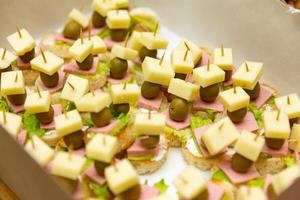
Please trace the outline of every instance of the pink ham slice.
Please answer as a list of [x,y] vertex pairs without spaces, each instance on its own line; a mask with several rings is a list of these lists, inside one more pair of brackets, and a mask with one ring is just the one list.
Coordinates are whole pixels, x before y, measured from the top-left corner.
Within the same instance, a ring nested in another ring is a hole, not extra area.
[[265,144],[263,147],[262,152],[266,154],[271,155],[273,157],[280,157],[287,156],[288,152],[288,141],[284,141],[286,142],[283,144],[282,148],[278,150],[274,150],[270,148]]
[[223,112],[224,108],[219,99],[217,99],[213,102],[206,102],[204,101],[199,97],[193,102],[192,107],[195,110],[199,110],[208,109],[217,111],[222,112]]
[[134,143],[127,149],[127,152],[128,156],[135,156],[152,155],[157,155],[157,154],[159,151],[159,146],[158,144],[155,148],[151,149],[145,148],[141,143],[139,139],[136,139]]
[[26,130],[22,130],[18,133],[17,137],[17,141],[20,145],[24,145],[27,137],[27,131]]
[[166,114],[166,124],[172,128],[176,130],[179,130],[184,129],[190,126],[190,116],[192,115],[188,114],[188,115],[184,121],[182,122],[178,122],[171,119],[168,111],[164,114]]
[[200,66],[203,66],[208,64],[208,60],[210,60],[210,63],[213,63],[213,60],[211,56],[205,51],[204,51],[202,55],[202,60],[201,58]]
[[12,109],[14,113],[20,113],[24,111],[25,111],[25,109],[24,104],[20,105],[15,105],[11,103],[8,101],[10,106]]
[[207,184],[208,195],[209,194],[208,200],[220,200],[222,197],[224,193],[224,189],[222,187],[211,181],[208,181]]
[[64,65],[63,67],[63,71],[65,72],[79,74],[88,75],[92,75],[96,74],[96,72],[98,65],[99,59],[98,57],[94,57],[93,61],[93,65],[91,69],[87,70],[84,70],[80,69],[76,62],[75,60],[74,62],[74,60],[69,63]]
[[252,112],[248,111],[243,121],[238,123],[235,123],[236,128],[241,132],[242,130],[251,131],[249,132],[256,131],[258,129],[258,125],[256,120],[255,119],[254,114],[253,116]]
[[85,156],[85,149],[83,146],[82,148],[75,150],[73,150],[73,153],[76,155],[81,156]]
[[72,196],[74,198],[72,199],[79,200],[84,199],[85,195],[81,184],[79,182],[75,191]]
[[114,44],[118,44],[123,45],[124,43],[124,41],[118,42],[112,40],[111,37],[107,37],[104,39],[104,43],[105,43],[108,50],[111,50]]
[[154,99],[148,99],[144,98],[141,94],[139,101],[138,102],[138,106],[139,108],[143,108],[153,110],[157,110],[155,111],[159,110],[160,107],[163,99],[163,92],[161,92],[158,97],[157,97]]
[[98,174],[95,168],[95,165],[94,164],[90,166],[84,173],[84,175],[88,176],[89,178],[98,183],[101,185],[102,185],[106,182],[105,178],[99,175]]
[[109,133],[118,125],[120,121],[119,120],[115,120],[113,121],[109,124],[107,126],[101,127],[95,127],[88,129],[89,132],[100,133],[108,134]]
[[141,194],[138,200],[148,200],[155,197],[159,195],[159,193],[160,193],[158,189],[152,187],[147,185],[141,185]]
[[257,108],[261,108],[273,95],[272,91],[267,88],[263,86],[261,86],[261,88],[260,93],[258,98],[251,102],[257,106]]
[[70,43],[71,44],[75,42],[75,40],[64,37],[61,33],[55,33],[54,35],[54,39],[60,41],[67,43]]
[[41,90],[46,90],[50,92],[50,93],[54,93],[58,91],[64,87],[65,73],[63,71],[59,70],[58,72],[59,78],[58,84],[54,87],[48,88],[50,87],[45,86],[43,82],[41,81],[40,76],[37,80],[37,84],[40,89],[41,87]]
[[267,174],[265,178],[265,180],[263,190],[265,192],[267,192],[269,186],[273,180],[274,176],[273,178],[273,175],[269,174]]
[[224,160],[218,164],[219,168],[226,174],[232,183],[236,184],[243,183],[256,178],[260,177],[260,175],[257,171],[254,165],[249,169],[247,173],[239,173],[233,170],[231,166],[231,161],[229,160]]
[[[99,28],[93,27],[93,25],[91,25],[91,36],[99,34],[104,28],[105,27]],[[83,36],[86,37],[88,37],[89,33],[89,30],[87,29],[83,32]]]
[[[53,105],[52,105],[54,112],[54,117],[58,116],[58,115],[62,114],[62,106],[59,104],[55,104]],[[55,125],[54,120],[48,124],[44,124],[40,123],[40,127],[43,129],[50,130],[55,129]]]
[[117,84],[124,83],[124,82],[129,80],[131,76],[130,75],[128,72],[125,76],[126,77],[124,77],[120,79],[115,79],[108,76],[107,81],[111,84]]

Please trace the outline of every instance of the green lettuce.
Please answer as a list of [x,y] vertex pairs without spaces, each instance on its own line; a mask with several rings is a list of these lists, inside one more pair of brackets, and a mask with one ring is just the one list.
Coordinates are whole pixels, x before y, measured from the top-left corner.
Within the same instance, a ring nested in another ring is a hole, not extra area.
[[153,155],[145,155],[141,156],[128,156],[128,160],[136,161],[140,161],[151,160],[153,157]]
[[110,62],[106,62],[102,61],[104,62],[99,62],[99,63],[96,70],[96,74],[92,75],[83,75],[85,74],[77,75],[83,78],[90,79],[95,79],[99,78],[99,75],[107,75],[105,74],[109,73],[110,69]]
[[40,123],[34,114],[30,114],[26,112],[23,115],[22,113],[23,123],[23,129],[25,129],[28,133],[31,136],[35,135],[39,136],[43,136],[45,134],[45,130],[40,128]]
[[106,27],[97,35],[103,39],[109,36],[110,36],[110,31],[108,27]]
[[119,122],[113,130],[112,129],[111,135],[115,136],[119,134],[121,130],[125,128],[129,122],[130,120],[130,115],[128,114],[126,115],[122,114],[117,118],[119,121]]
[[134,64],[133,67],[134,70],[140,73],[142,73],[142,69],[141,65],[137,64]]
[[258,109],[256,105],[251,103],[250,103],[248,107],[249,109],[253,114],[257,122],[260,127],[263,125],[263,115],[264,109]]
[[166,190],[167,192],[167,190],[169,186],[165,183],[164,179],[159,180],[161,181],[156,182],[153,186],[155,188],[159,190],[161,192],[159,193],[164,193]]
[[282,159],[284,163],[287,167],[290,167],[296,165],[297,163],[296,159],[294,155],[290,155],[290,156],[283,157]]
[[100,185],[95,182],[91,182],[91,184],[90,185],[93,192],[97,197],[100,200],[104,200],[109,199],[110,195],[109,190],[107,184],[101,185]]
[[8,104],[7,100],[3,97],[1,97],[0,102],[0,110],[3,111],[3,110],[7,112],[12,112],[12,110],[10,106]]
[[56,40],[55,43],[56,45],[69,48],[71,45],[72,47],[72,43],[59,40]]
[[90,128],[95,126],[91,118],[89,116],[87,119],[86,117],[83,121],[83,125],[85,126],[88,126]]
[[190,119],[190,125],[192,130],[197,129],[195,128],[199,128],[206,125],[212,124],[212,120],[210,119],[205,119],[198,117],[192,116]]
[[222,170],[219,170],[217,171],[213,174],[211,179],[214,181],[222,181],[229,182],[229,178],[227,176]]
[[145,26],[150,32],[154,32],[155,31],[156,23],[154,21],[145,19],[137,16],[131,16],[131,28],[135,28],[136,25],[141,24]]
[[176,138],[182,143],[185,143],[191,136],[191,130],[189,129],[179,130],[175,130],[167,126],[164,129],[164,131],[166,135],[170,135]]
[[82,168],[82,171],[85,171],[95,162],[91,159],[87,158]]
[[273,96],[272,97],[271,96],[267,102],[265,103],[269,105],[274,105],[275,103],[275,97]]
[[262,188],[264,187],[265,179],[264,177],[261,177],[254,179],[247,182],[247,185],[253,187],[257,187]]

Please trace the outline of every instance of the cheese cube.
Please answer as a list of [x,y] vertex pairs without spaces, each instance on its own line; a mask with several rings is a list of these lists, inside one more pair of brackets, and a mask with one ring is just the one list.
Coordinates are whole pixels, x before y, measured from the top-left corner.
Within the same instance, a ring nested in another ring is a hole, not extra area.
[[135,31],[133,31],[129,39],[128,38],[127,47],[135,50],[138,51],[143,47],[142,43],[140,42],[141,32]]
[[13,71],[5,72],[1,73],[1,93],[4,95],[25,94],[25,84],[23,75],[22,71],[18,70],[19,71]]
[[26,144],[25,146],[25,150],[32,156],[32,158],[42,166],[46,166],[54,156],[54,150],[51,148],[43,141],[38,137],[34,135]]
[[275,98],[275,104],[279,110],[280,109],[283,112],[287,114],[290,119],[295,118],[296,118],[300,117],[300,100],[298,95],[296,94],[291,94],[287,96],[283,96],[281,97]]
[[220,99],[224,107],[230,112],[232,112],[248,106],[250,101],[250,98],[248,94],[240,87],[236,87],[234,90],[234,88],[224,91],[219,94]]
[[[0,111],[0,122],[3,128],[10,134],[14,137],[18,136],[17,135],[20,131],[22,127],[22,117],[16,114],[11,113],[7,112],[5,112],[5,116],[4,115],[3,111]],[[7,117],[6,118],[6,123],[4,123],[4,117]]]
[[74,180],[78,180],[77,179],[80,174],[84,164],[85,164],[86,160],[84,157],[75,154],[69,155],[69,153],[67,152],[57,152],[52,162],[52,164],[51,173],[55,175],[67,178]]
[[254,187],[240,186],[237,192],[237,199],[240,200],[267,200],[266,194],[264,192],[261,188],[257,187]]
[[113,0],[113,1],[116,5],[116,7],[120,9],[121,8],[127,8],[129,5],[129,0]]
[[88,57],[88,55],[92,53],[93,47],[93,42],[89,40],[83,40],[83,43],[81,43],[81,39],[77,39],[71,47],[69,48],[69,52],[72,57],[77,61],[81,63]]
[[129,14],[127,10],[112,10],[107,12],[107,17],[106,21],[107,25],[110,29],[128,29],[130,25],[130,18]]
[[113,57],[117,57],[125,60],[129,60],[134,61],[138,55],[138,52],[135,50],[121,46],[122,45],[115,44],[112,48],[111,53]]
[[271,184],[273,188],[276,195],[279,195],[293,184],[296,179],[299,178],[300,174],[300,170],[298,165],[294,165],[296,166],[289,167],[287,168],[275,175]]
[[[252,90],[253,90],[259,80],[263,74],[263,63],[257,62],[251,62],[247,61],[241,65],[233,75],[232,77],[233,81],[233,83],[235,86],[239,86],[245,89]],[[246,64],[247,63],[248,68],[247,70]]]
[[44,54],[47,62],[44,62],[43,56],[41,55],[40,55],[32,60],[30,62],[32,69],[42,72],[50,76],[52,75],[59,70],[64,63],[64,61],[63,59],[48,51],[47,50]]
[[196,98],[198,95],[199,87],[194,84],[185,81],[177,78],[172,78],[174,79],[171,79],[168,89],[168,93],[170,93],[186,100],[190,102],[191,102],[196,99]]
[[3,54],[5,50],[2,48],[0,48],[0,69],[5,69],[11,65],[11,63],[15,61],[17,57],[12,53],[10,51],[6,50],[4,58],[2,58],[3,56]]
[[113,84],[115,85],[111,85],[111,94],[112,100],[114,104],[119,104],[126,103],[135,102],[139,99],[140,95],[140,87],[136,84],[126,84],[126,86],[124,89],[124,84]]
[[203,177],[201,171],[195,167],[190,165],[184,171],[179,174],[177,178],[173,181],[173,183],[175,187],[181,196],[185,199],[193,199],[202,193],[206,188],[206,181]]
[[225,72],[215,65],[211,64],[208,66],[199,67],[193,70],[193,80],[194,80],[202,87],[207,87],[217,83],[223,82],[225,78]]
[[212,125],[204,132],[202,136],[202,140],[211,155],[215,155],[222,151],[225,148],[234,142],[239,137],[239,133],[236,127],[235,126],[228,117],[225,117]]
[[[177,73],[181,73],[185,74],[189,73],[193,71],[194,65],[192,54],[189,50],[187,54],[186,53],[186,51],[180,50],[177,50],[173,51],[171,59],[172,66],[175,72]],[[186,55],[187,55],[185,60],[184,57],[185,59],[185,54]]]
[[292,129],[290,138],[291,140],[289,144],[289,148],[297,152],[300,152],[300,124],[298,124],[294,123]]
[[164,114],[158,113],[151,113],[150,118],[149,117],[149,113],[137,113],[135,117],[134,124],[134,130],[136,134],[141,135],[159,135],[163,133],[164,132],[166,116]]
[[18,32],[16,32],[7,37],[7,39],[10,44],[18,56],[21,56],[30,51],[34,49],[36,45],[34,40],[27,30],[25,29],[21,29],[20,31],[21,37],[20,37]]
[[103,17],[106,17],[107,16],[107,12],[110,10],[116,9],[115,8],[115,3],[113,1],[101,0],[93,0],[92,4],[92,8]]
[[257,135],[253,133],[247,131],[243,131],[235,144],[234,149],[237,153],[254,162],[258,159],[258,157],[260,154],[264,145],[265,139],[262,137],[257,137]]
[[158,196],[150,198],[149,200],[171,200],[167,194],[165,193],[163,193]]
[[57,134],[61,137],[72,133],[77,131],[81,129],[82,127],[83,126],[81,117],[77,110],[73,110],[63,114],[59,115],[54,118],[55,123],[55,127]]
[[114,166],[107,167],[105,170],[105,177],[107,181],[108,185],[110,189],[115,195],[125,191],[130,188],[138,184],[139,184],[138,175],[134,168],[131,164],[127,159],[123,159],[115,164]]
[[87,145],[86,148],[86,155],[90,158],[100,161],[104,162],[109,163],[111,162],[118,149],[118,141],[116,137],[108,135],[100,134],[98,134],[94,136]]
[[39,113],[48,112],[51,105],[51,97],[49,91],[41,91],[40,94],[36,92],[28,95],[25,101],[24,105],[26,112],[31,113]]
[[79,24],[84,28],[86,28],[89,24],[89,17],[87,16],[77,9],[73,8],[71,12],[70,11],[68,18],[69,16],[69,19],[73,20]]
[[277,111],[265,111],[263,114],[263,120],[265,132],[265,136],[268,138],[272,138],[285,139],[289,138],[290,132],[290,127],[289,120],[287,114],[283,113],[280,113]]
[[111,98],[109,94],[108,93],[100,92],[94,92],[94,94],[92,93],[88,93],[79,99],[75,101],[75,103],[76,107],[79,112],[92,112],[96,113],[99,112],[111,104]]
[[92,35],[91,40],[93,44],[92,54],[95,55],[99,54],[104,53],[107,51],[107,48],[104,42],[99,36],[95,35],[96,36],[93,36]]
[[171,79],[175,76],[175,72],[173,70],[171,66],[168,62],[163,61],[161,65],[160,64],[160,60],[154,58],[148,57],[146,57],[143,62],[142,65],[143,72],[144,76],[144,80],[147,81],[163,85],[168,86]]
[[192,54],[193,59],[194,63],[194,65],[198,64],[202,57],[203,50],[195,44],[189,40],[184,38],[184,39],[181,40],[179,44],[174,51],[181,50],[186,51],[187,48],[186,45],[188,46]]
[[89,83],[87,79],[74,75],[70,74],[72,75],[69,75],[64,86],[60,96],[63,99],[71,101],[75,101],[79,99],[85,94],[88,92],[89,88]]
[[146,47],[148,49],[153,50],[162,49],[166,49],[168,45],[168,40],[160,36],[156,35],[153,34],[155,33],[149,32],[142,32],[140,37],[140,41],[142,45]]
[[222,69],[225,70],[232,70],[233,68],[233,64],[232,49],[230,48],[223,48],[223,50],[224,54],[222,56],[222,48],[216,48],[213,53],[213,56],[214,64],[218,66]]

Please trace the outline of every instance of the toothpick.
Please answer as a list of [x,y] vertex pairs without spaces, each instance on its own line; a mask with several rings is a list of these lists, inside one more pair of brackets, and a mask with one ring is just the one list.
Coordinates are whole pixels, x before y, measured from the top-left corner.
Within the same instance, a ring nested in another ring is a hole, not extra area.
[[116,160],[113,160],[112,163],[112,165],[115,171],[118,172],[119,171],[116,165]]
[[17,82],[18,80],[18,73],[17,71],[14,82]]
[[295,142],[295,143],[299,142],[299,140],[294,138],[292,138],[287,141],[289,142]]
[[148,113],[148,119],[151,119],[151,110],[149,108]]
[[236,94],[237,90],[236,92],[236,86],[234,86],[233,89],[234,90],[234,94]]
[[5,125],[7,123],[6,112],[5,110],[2,111],[3,117],[3,124]]
[[182,176],[179,176],[179,178],[182,182],[185,186],[187,184],[187,180]]
[[40,50],[41,52],[41,54],[43,58],[44,63],[47,63],[47,61],[44,53],[42,49]]
[[224,123],[222,123],[219,127],[218,129],[221,131],[224,125]]
[[88,39],[91,40],[91,24],[88,29]]
[[91,82],[89,82],[89,84],[90,90],[93,96],[95,96],[94,88],[93,87]]
[[207,71],[210,71],[210,60],[208,59],[207,67]]
[[290,98],[291,97],[287,96],[287,104],[290,105],[291,103]]
[[190,48],[186,42],[184,42],[185,45],[188,50],[190,50]]
[[68,148],[68,159],[71,160],[72,159],[73,149],[72,143]]
[[160,60],[159,65],[162,65],[162,63],[164,59],[166,51],[167,50],[165,50],[163,55]]
[[69,82],[67,82],[68,84],[72,89],[73,90],[75,90],[75,87]]
[[106,140],[104,135],[102,138],[102,143],[104,147],[106,144]]
[[126,49],[128,42],[129,38],[129,34],[131,33],[127,32],[125,39],[124,46]]
[[184,61],[186,61],[189,50],[187,47],[184,57]]
[[281,111],[279,110],[278,110],[276,118],[276,121],[278,121],[280,116]]
[[249,72],[249,68],[247,62],[245,62],[246,71]]
[[42,97],[39,89],[37,85],[36,88],[39,98],[41,98]]
[[22,35],[20,30],[18,26],[17,28],[16,26],[17,32],[20,38],[22,38]]
[[127,85],[127,81],[125,81],[123,86],[123,90],[125,90]]
[[221,45],[221,52],[222,58],[224,55],[224,48],[222,43]]
[[159,22],[157,22],[155,27],[153,35],[156,36],[158,30],[159,24]]
[[5,47],[2,55],[2,58],[0,59],[4,60],[6,53],[7,49]]
[[82,44],[84,43],[83,36],[83,31],[81,27],[80,32],[81,45]]
[[68,119],[68,117],[67,113],[65,109],[63,109],[63,113],[65,117],[65,119]]
[[257,132],[257,133],[254,140],[257,141],[257,140],[260,136],[259,132]]
[[31,140],[32,148],[35,149],[35,146],[34,137],[31,137]]

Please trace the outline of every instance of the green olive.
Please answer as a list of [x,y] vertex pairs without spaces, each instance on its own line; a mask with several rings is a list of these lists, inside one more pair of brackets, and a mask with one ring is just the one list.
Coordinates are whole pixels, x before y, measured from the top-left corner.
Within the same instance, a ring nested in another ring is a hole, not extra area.
[[53,87],[57,86],[59,80],[59,76],[58,72],[56,72],[52,75],[49,75],[42,72],[40,72],[40,76],[41,80],[45,86],[50,88]]
[[63,138],[63,139],[65,143],[68,147],[72,147],[75,150],[80,148],[84,146],[84,140],[83,142],[84,135],[83,131],[79,130],[79,131],[74,132],[68,135],[65,135]]
[[200,87],[200,96],[202,100],[206,102],[210,102],[214,101],[217,97],[219,93],[219,86],[218,84],[214,84],[206,87]]
[[208,200],[209,198],[208,199],[209,195],[208,191],[206,188],[205,190],[201,192],[198,196],[190,200]]
[[110,163],[103,162],[101,161],[95,160],[95,163],[94,161],[95,168],[97,172],[100,176],[104,176],[104,171],[106,167],[110,166]]
[[242,173],[246,173],[252,165],[253,163],[254,162],[237,153],[235,153],[232,157],[231,164],[233,169],[237,172]]
[[110,71],[110,77],[114,78],[115,79],[121,79],[125,77],[127,72],[128,67],[128,63],[127,60],[126,60],[119,58],[116,57],[114,58],[110,61],[111,66]]
[[166,94],[165,94],[168,102],[171,102],[175,97],[176,99],[176,96],[172,94],[167,92]]
[[142,185],[138,184],[121,193],[118,195],[122,198],[120,199],[133,200],[138,200],[140,196],[141,192],[141,186]]
[[107,19],[98,13],[99,12],[94,11],[92,15],[92,23],[94,27],[99,28],[103,27],[105,24],[105,19]]
[[77,180],[73,180],[71,179],[58,176],[52,175],[52,176],[57,184],[58,184],[62,187],[67,190],[67,192],[71,193],[71,194],[76,190],[78,183],[78,181]]
[[88,58],[85,58],[83,62],[80,62],[82,63],[76,61],[77,64],[81,70],[88,70],[92,68],[93,64],[93,58],[94,60],[93,54],[92,56],[91,54],[86,57]]
[[186,100],[179,98],[174,98],[170,104],[169,107],[169,114],[171,119],[175,121],[181,122],[185,120],[188,114],[189,110],[188,106],[188,102]]
[[175,78],[182,79],[180,80],[185,80],[187,75],[188,74],[179,73],[175,73]]
[[26,97],[26,92],[23,94],[7,95],[7,97],[11,104],[12,103],[14,105],[20,105],[24,104]]
[[242,108],[238,110],[231,112],[227,111],[227,114],[229,118],[230,118],[232,122],[237,123],[242,122],[245,117],[247,113],[247,108],[245,107],[246,108]]
[[124,41],[126,37],[127,33],[127,29],[112,29],[110,30],[111,38],[112,40],[118,42]]
[[274,150],[278,150],[282,148],[282,147],[285,142],[285,140],[284,139],[272,138],[268,138],[266,137],[265,139],[266,145],[270,148]]
[[97,113],[93,113],[92,111],[91,116],[91,118],[96,127],[102,127],[108,125],[110,123],[111,119],[112,118],[110,109],[107,107],[101,110],[101,111]]
[[157,50],[151,50],[145,47],[142,47],[139,51],[139,56],[141,61],[143,62],[145,58],[145,57],[149,57],[156,58],[157,56]]
[[144,81],[141,87],[141,93],[144,98],[149,99],[153,99],[157,97],[160,93],[161,91],[161,85],[154,83],[146,81]]
[[122,104],[113,104],[113,106],[114,110],[118,113],[116,114],[122,114],[120,113],[127,114],[129,112],[130,108],[130,107],[129,103],[124,103]]
[[43,124],[48,124],[53,121],[54,114],[54,110],[52,106],[51,105],[48,112],[36,113],[35,115],[38,120]]
[[258,98],[260,93],[260,85],[258,81],[253,90],[249,90],[245,89],[245,92],[250,96],[250,100],[254,100]]
[[80,32],[81,28],[82,28],[80,24],[73,20],[70,20],[65,26],[63,32],[63,36],[67,38],[69,38],[75,40],[80,37]]
[[231,79],[233,71],[232,73],[232,70],[224,70],[225,74],[225,80],[223,81],[229,81]]
[[158,135],[150,135],[148,136],[142,136],[140,140],[141,144],[145,147],[149,149],[152,149],[156,147],[160,140],[160,136]]
[[35,55],[35,49],[33,49],[30,51],[25,53],[24,55],[20,56],[19,56],[21,60],[25,63],[29,63],[34,57]]

